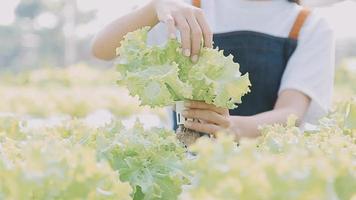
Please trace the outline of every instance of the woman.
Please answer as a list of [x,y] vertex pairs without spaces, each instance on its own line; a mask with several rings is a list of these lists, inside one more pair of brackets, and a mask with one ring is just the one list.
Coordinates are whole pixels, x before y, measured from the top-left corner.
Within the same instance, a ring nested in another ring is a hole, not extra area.
[[[186,118],[195,118],[206,123],[186,122],[185,127],[197,131],[212,134],[220,130],[227,129],[237,137],[255,137],[259,135],[258,127],[265,124],[285,123],[290,115],[295,115],[301,123],[306,122],[314,122],[327,112],[330,105],[333,85],[334,65],[334,51],[333,32],[323,18],[319,18],[316,14],[305,9],[299,5],[297,0],[201,0],[193,0],[192,4],[179,0],[151,0],[148,4],[116,20],[99,33],[93,44],[93,52],[98,58],[109,60],[115,57],[115,50],[121,40],[126,33],[145,26],[154,26],[160,22],[162,22],[151,31],[151,38],[175,38],[178,30],[182,42],[183,54],[191,58],[192,62],[197,62],[202,40],[206,47],[212,47],[213,43],[228,54],[234,55],[235,61],[240,63],[242,73],[249,73],[252,84],[251,93],[245,96],[241,105],[235,110],[229,110],[220,108],[200,102],[186,102],[186,109],[183,114]],[[162,24],[167,27],[168,32],[163,34]]]

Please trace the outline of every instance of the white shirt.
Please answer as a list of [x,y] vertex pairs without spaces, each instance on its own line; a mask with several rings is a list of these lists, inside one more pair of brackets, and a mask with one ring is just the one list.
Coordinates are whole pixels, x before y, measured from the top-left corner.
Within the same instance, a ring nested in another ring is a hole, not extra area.
[[[292,89],[297,90],[310,97],[312,101],[304,118],[303,122],[315,123],[318,119],[326,114],[329,109],[331,104],[333,87],[335,58],[335,49],[333,31],[327,23],[325,19],[320,18],[314,11],[307,19],[301,30],[298,40],[298,45],[294,53],[289,60],[282,78],[279,93],[287,89]],[[281,37],[288,37],[296,18],[302,8],[303,7],[285,0],[257,1],[249,0],[201,0],[201,7],[205,14],[206,18],[214,33],[219,33],[243,30],[254,31]],[[166,38],[168,37],[165,25],[159,24],[151,30],[149,37],[151,44],[157,44],[165,42]]]

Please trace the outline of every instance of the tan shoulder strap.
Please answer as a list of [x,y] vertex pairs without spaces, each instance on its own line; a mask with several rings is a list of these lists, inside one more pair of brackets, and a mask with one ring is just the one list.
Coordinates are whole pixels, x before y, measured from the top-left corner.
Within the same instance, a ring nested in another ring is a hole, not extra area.
[[195,7],[200,8],[201,8],[201,1],[199,0],[193,0],[193,2],[192,2]]
[[300,31],[302,28],[306,20],[310,14],[312,12],[308,9],[307,8],[303,8],[298,15],[296,20],[289,35],[289,38],[296,40],[298,39]]

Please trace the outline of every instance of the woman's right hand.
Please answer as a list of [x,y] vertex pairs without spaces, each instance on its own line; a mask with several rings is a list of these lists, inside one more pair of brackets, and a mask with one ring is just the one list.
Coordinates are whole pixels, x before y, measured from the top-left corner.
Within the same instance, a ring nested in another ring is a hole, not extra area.
[[168,28],[169,38],[175,38],[177,29],[180,32],[183,52],[182,52],[185,56],[190,57],[193,62],[197,62],[201,46],[202,38],[205,47],[211,48],[213,35],[202,10],[203,9],[198,8],[186,3],[182,0],[152,0],[157,16],[158,20],[166,24]]

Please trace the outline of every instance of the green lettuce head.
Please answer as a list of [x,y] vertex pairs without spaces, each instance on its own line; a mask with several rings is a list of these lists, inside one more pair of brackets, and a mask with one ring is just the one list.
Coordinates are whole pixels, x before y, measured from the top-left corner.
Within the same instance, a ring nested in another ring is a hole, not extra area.
[[146,27],[135,31],[128,33],[117,50],[118,59],[117,60],[117,68],[121,75],[119,84],[127,87],[131,95],[139,97],[142,105],[148,105],[152,107],[161,107],[171,105],[176,101],[191,100],[203,101],[220,107],[232,109],[237,107],[236,104],[241,103],[241,97],[249,92],[250,81],[247,74],[241,75],[238,63],[234,63],[232,55],[226,57],[219,49],[202,48],[200,54],[198,63],[191,62],[189,58],[182,55],[182,51],[180,43],[176,40],[171,39],[164,46],[149,46],[147,43],[147,35],[150,28]]

